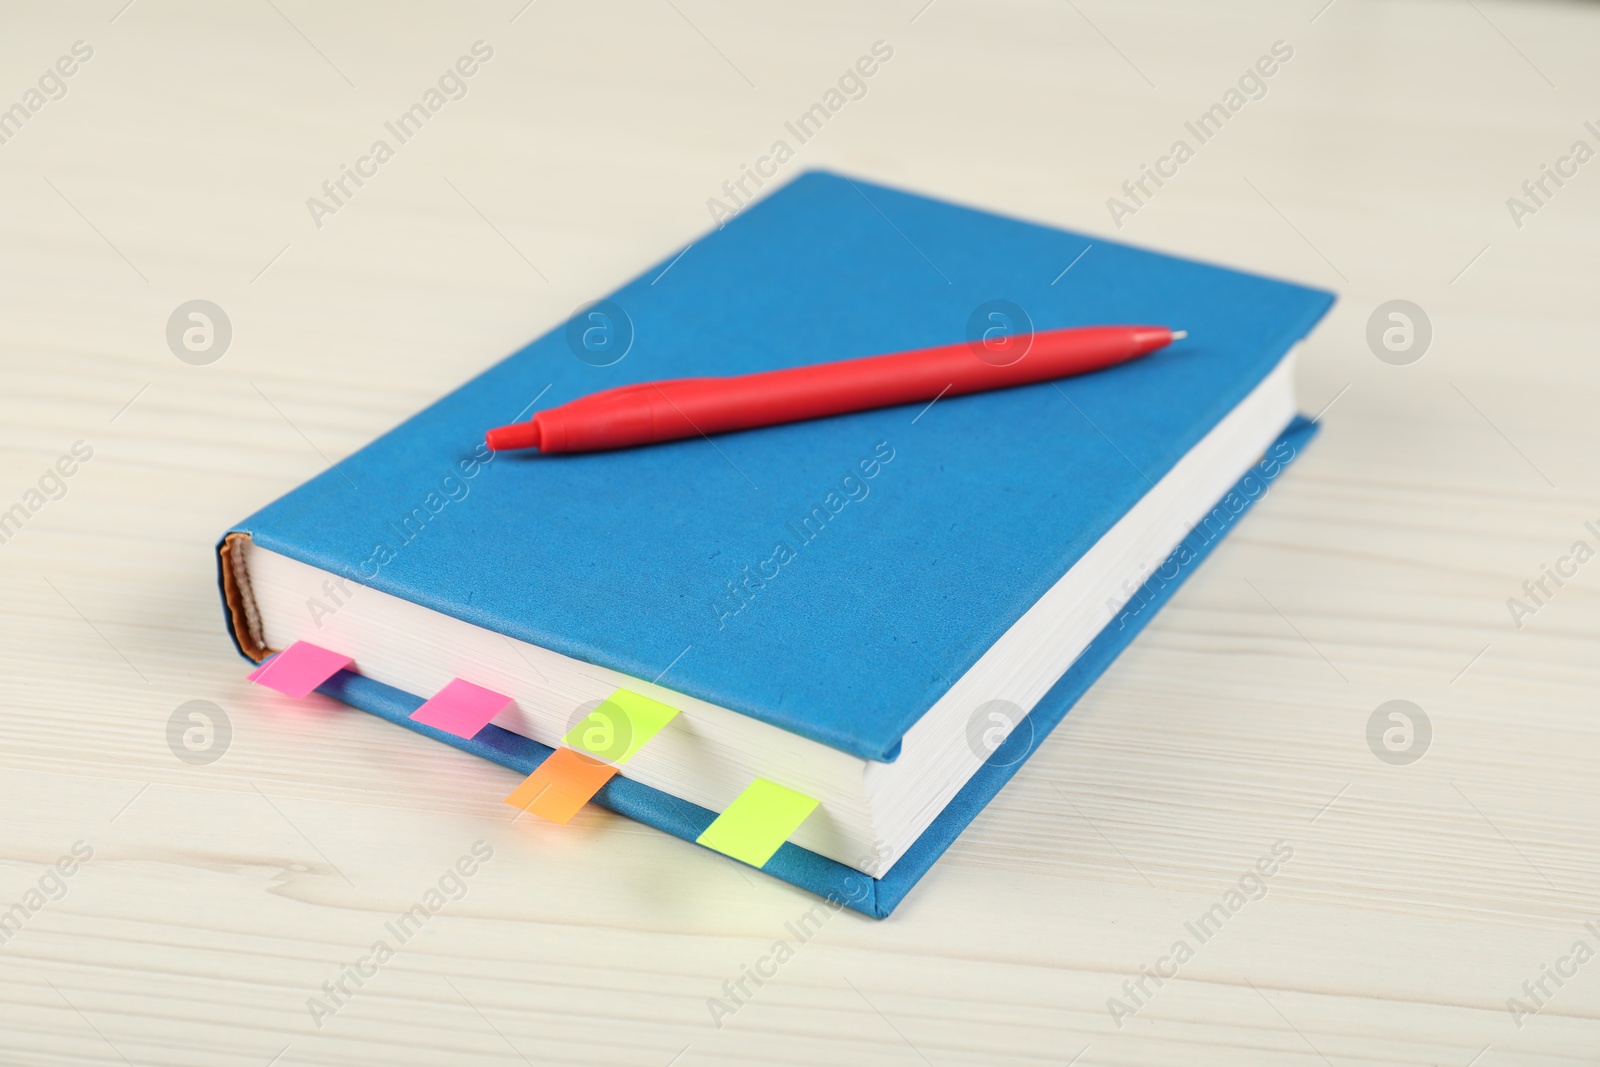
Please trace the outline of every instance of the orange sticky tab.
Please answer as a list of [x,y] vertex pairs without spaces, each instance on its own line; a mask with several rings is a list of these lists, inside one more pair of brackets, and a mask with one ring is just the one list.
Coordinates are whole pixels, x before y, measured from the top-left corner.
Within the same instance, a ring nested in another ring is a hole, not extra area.
[[618,770],[615,766],[598,761],[569,748],[561,747],[549,757],[505,799],[507,803],[559,824],[566,824]]

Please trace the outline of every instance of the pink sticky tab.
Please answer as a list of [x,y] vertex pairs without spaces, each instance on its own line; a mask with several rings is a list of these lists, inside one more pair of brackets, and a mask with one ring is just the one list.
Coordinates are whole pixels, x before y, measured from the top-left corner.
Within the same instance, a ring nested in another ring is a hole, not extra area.
[[453,680],[413,713],[411,719],[463,738],[473,738],[498,712],[511,703],[511,698],[458,678]]
[[249,680],[266,686],[293,698],[302,699],[335,673],[351,664],[352,658],[303,641],[297,641],[289,647],[267,661],[249,675]]

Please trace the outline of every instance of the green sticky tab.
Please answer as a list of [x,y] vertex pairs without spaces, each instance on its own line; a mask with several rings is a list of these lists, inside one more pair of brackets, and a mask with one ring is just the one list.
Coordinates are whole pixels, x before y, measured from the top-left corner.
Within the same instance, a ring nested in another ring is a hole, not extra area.
[[767,780],[756,778],[697,839],[698,843],[758,868],[763,866],[818,805],[818,801]]
[[562,741],[569,747],[600,760],[617,765],[623,764],[656,735],[678,713],[678,709],[625,689],[618,689],[572,729]]

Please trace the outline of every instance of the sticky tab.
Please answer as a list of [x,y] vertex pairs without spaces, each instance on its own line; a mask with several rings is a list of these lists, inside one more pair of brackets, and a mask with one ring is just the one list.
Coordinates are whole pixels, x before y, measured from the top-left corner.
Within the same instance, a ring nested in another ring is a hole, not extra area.
[[816,800],[767,780],[756,778],[697,839],[698,843],[758,868],[763,866],[820,803]]
[[468,740],[474,736],[511,702],[511,698],[457,678],[452,680],[409,717],[413,720]]
[[675,708],[640,694],[624,689],[617,689],[566,735],[563,743],[585,754],[615,765],[625,763],[658,733],[679,711]]
[[558,748],[506,798],[505,802],[556,823],[565,824],[618,772],[615,766],[601,762],[568,748]]
[[293,698],[302,699],[335,673],[351,664],[352,658],[304,641],[297,641],[265,662],[248,676],[249,680],[268,687]]

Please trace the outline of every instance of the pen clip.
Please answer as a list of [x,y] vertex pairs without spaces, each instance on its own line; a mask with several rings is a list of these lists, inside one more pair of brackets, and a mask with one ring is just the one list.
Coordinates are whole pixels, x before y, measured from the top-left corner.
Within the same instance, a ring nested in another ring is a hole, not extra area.
[[603,401],[646,390],[654,390],[660,387],[692,382],[715,380],[711,377],[695,377],[636,383],[614,387],[584,396],[568,403],[571,404],[585,404],[591,401]]

